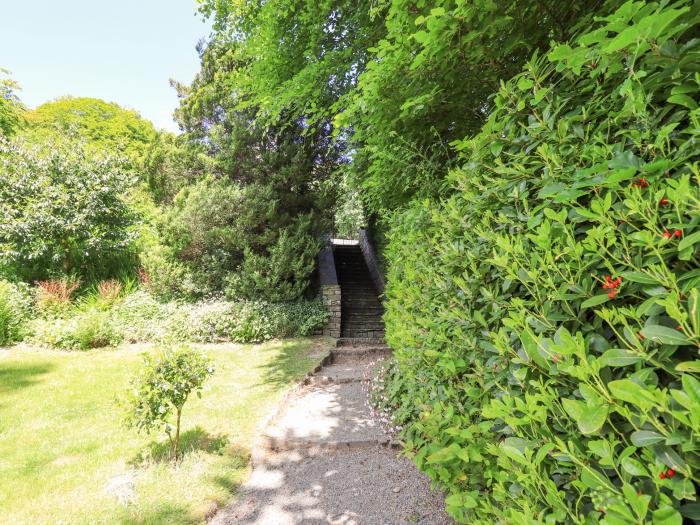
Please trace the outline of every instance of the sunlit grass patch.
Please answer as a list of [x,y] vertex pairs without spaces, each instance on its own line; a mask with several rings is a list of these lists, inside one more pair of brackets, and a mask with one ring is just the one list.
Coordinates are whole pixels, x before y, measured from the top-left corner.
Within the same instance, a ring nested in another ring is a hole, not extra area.
[[199,345],[214,361],[217,369],[201,399],[191,398],[183,414],[183,458],[176,466],[167,461],[168,439],[163,435],[141,436],[122,427],[115,397],[142,362],[140,353],[154,349],[149,346],[129,346],[118,349],[69,353],[27,349],[0,350],[0,522],[16,524],[185,524],[202,522],[227,500],[247,475],[250,447],[257,426],[286,388],[305,374],[318,360],[314,353],[320,343],[307,338],[255,345]]

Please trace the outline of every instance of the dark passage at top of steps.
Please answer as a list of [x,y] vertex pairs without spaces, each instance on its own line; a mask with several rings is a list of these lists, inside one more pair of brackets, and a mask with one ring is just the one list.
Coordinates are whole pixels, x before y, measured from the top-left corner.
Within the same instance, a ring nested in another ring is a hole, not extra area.
[[341,338],[359,338],[380,339],[384,338],[384,324],[382,318],[384,311],[375,286],[359,245],[335,245],[334,250],[334,256],[336,269],[341,290]]

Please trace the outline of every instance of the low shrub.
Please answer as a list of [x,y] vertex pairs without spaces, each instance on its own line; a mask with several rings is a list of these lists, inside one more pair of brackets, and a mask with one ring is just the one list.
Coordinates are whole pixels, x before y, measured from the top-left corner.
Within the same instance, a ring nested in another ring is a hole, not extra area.
[[34,325],[34,335],[31,342],[44,346],[67,350],[85,350],[117,345],[123,341],[123,333],[117,329],[111,318],[110,313],[93,308],[88,310],[78,311],[73,315],[65,318],[53,317],[37,320]]
[[141,260],[142,268],[140,274],[140,279],[148,289],[160,299],[165,301],[178,300],[193,300],[204,295],[209,290],[202,290],[194,276],[184,263],[175,259],[170,249],[161,245],[155,245],[147,252],[141,254]]
[[697,439],[700,423],[700,145],[698,2],[627,2],[614,13],[600,19],[573,43],[555,46],[546,57],[534,56],[521,75],[504,84],[493,100],[494,109],[479,136],[455,144],[464,154],[464,165],[451,173],[452,196],[441,203],[419,202],[394,218],[389,240],[387,339],[395,351],[397,369],[387,374],[379,403],[396,409],[394,423],[402,427],[407,452],[445,493],[448,512],[463,524],[675,524],[700,519],[697,500],[700,466]]
[[57,314],[64,311],[71,305],[74,294],[81,284],[77,279],[66,277],[62,277],[43,281],[37,281],[35,291],[35,299],[38,310],[50,314]]
[[31,300],[28,292],[26,288],[4,280],[0,280],[0,346],[2,346],[16,342],[21,341],[28,331],[28,323],[31,310]]
[[124,335],[124,340],[128,342],[165,341],[168,337],[168,329],[171,323],[176,326],[185,323],[185,317],[182,313],[182,307],[177,303],[163,303],[158,300],[150,293],[142,289],[127,295],[112,307],[111,316],[115,329]]
[[97,289],[97,294],[102,304],[106,306],[112,306],[121,295],[123,288],[123,284],[114,279],[98,282]]
[[179,322],[173,318],[169,322],[170,327],[168,331],[176,340],[201,342],[232,341],[244,343],[265,341],[274,338],[279,338],[310,335],[325,324],[328,314],[322,302],[317,300],[288,303],[269,303],[249,301],[234,302],[216,301],[202,301],[188,308],[186,322]]

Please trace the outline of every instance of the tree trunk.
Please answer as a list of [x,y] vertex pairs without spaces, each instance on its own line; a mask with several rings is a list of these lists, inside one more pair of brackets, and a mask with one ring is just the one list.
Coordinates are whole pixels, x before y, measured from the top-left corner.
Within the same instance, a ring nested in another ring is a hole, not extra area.
[[174,450],[173,458],[176,462],[177,460],[179,449],[180,430],[181,416],[181,409],[177,409],[177,414],[176,431],[174,443]]

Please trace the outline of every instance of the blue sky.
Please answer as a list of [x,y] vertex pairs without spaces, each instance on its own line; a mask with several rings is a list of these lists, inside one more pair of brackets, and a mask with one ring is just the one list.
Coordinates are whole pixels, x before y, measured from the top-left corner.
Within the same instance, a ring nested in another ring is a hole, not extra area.
[[189,83],[200,67],[195,45],[209,34],[210,28],[196,12],[196,0],[30,0],[3,2],[0,36],[0,66],[10,70],[14,79],[21,84],[20,98],[31,108],[64,95],[96,97],[136,110],[158,127],[174,131],[178,129],[172,118],[172,112],[178,104],[177,96],[169,84],[169,78]]

